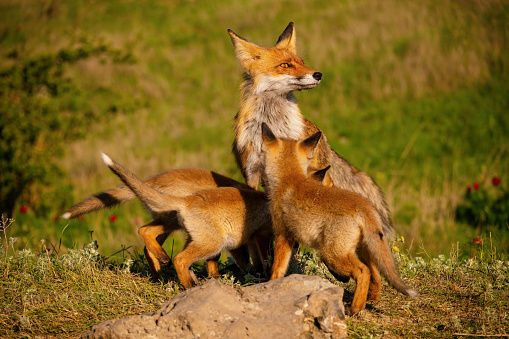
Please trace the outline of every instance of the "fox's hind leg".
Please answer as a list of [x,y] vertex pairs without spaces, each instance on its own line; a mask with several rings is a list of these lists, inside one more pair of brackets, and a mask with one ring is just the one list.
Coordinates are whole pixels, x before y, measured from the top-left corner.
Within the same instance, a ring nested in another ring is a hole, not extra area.
[[328,266],[326,262],[322,260],[322,261],[328,269],[329,271],[334,277],[337,280],[344,283],[348,283],[350,281],[350,277],[348,276],[343,276],[335,272],[332,268]]
[[372,260],[369,266],[371,275],[371,276],[369,288],[368,293],[367,300],[372,301],[376,301],[380,300],[381,294],[381,277],[377,267],[375,266],[373,261]]
[[218,254],[218,255],[212,258],[206,260],[206,264],[209,277],[217,278],[221,276],[220,272],[219,274],[218,264],[220,257],[221,254]]
[[[247,269],[249,265],[249,254],[252,251],[248,251],[246,247],[242,246],[236,249],[230,249],[229,252],[234,260],[236,264],[243,272],[247,272]],[[221,276],[221,275],[218,269],[218,263],[220,258],[220,254],[215,257],[211,258],[206,261],[209,277],[213,277],[216,278]]]
[[277,279],[283,277],[286,273],[292,253],[292,248],[295,241],[283,233],[275,235],[274,263],[273,261],[271,280]]
[[259,259],[261,262],[262,267],[268,277],[270,277],[270,272],[268,263],[268,259],[270,247],[271,243],[272,243],[273,235],[261,234],[256,234],[255,233],[254,238],[258,252]]
[[157,275],[161,269],[161,265],[167,265],[171,260],[167,254],[161,246],[161,245],[166,239],[168,235],[164,233],[164,226],[154,221],[142,227],[137,231],[145,244],[144,253],[150,268],[153,274]]
[[[147,261],[149,265],[151,272],[156,276],[158,276],[160,271],[161,271],[162,265],[161,267],[161,262],[155,255],[148,251],[147,247],[145,245],[144,250],[144,254]],[[163,261],[162,260],[163,265],[167,265],[167,264],[170,260],[169,256],[167,262]]]
[[142,226],[138,231],[138,233],[145,244],[144,253],[150,268],[153,273],[157,275],[161,269],[161,265],[168,265],[171,260],[167,254],[161,246],[170,234],[174,231],[181,228],[176,218],[172,218],[163,221],[159,220],[154,220],[146,225]]
[[220,254],[221,248],[212,244],[208,244],[203,242],[199,243],[189,238],[183,250],[175,256],[173,262],[180,281],[186,289],[192,287],[197,283],[197,279],[193,272],[189,268],[192,263],[200,260],[212,258]]
[[250,258],[251,258],[252,263],[253,267],[256,272],[263,272],[263,263],[261,258],[260,255],[257,243],[253,235],[253,238],[248,241],[247,246]]
[[337,274],[341,276],[351,276],[356,282],[356,287],[353,300],[351,306],[345,308],[345,313],[349,315],[354,315],[365,308],[370,282],[370,269],[357,258],[355,254],[351,253],[340,257],[336,257],[326,256],[321,254],[323,260],[329,268],[333,270]]
[[367,300],[372,301],[379,301],[381,294],[381,276],[379,271],[375,264],[375,263],[371,255],[365,247],[361,247],[357,252],[359,258],[363,263],[367,265],[370,270],[371,277],[370,278],[370,283],[367,298]]
[[248,246],[243,245],[235,249],[230,249],[228,250],[230,254],[234,260],[236,265],[243,271],[246,272],[249,265],[249,253],[250,253],[247,247]]

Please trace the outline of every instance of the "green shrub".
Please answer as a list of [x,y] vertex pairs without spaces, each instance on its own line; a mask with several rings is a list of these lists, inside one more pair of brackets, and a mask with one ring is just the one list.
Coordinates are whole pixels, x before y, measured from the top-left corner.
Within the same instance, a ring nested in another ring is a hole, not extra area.
[[85,136],[90,124],[118,111],[118,103],[104,109],[96,109],[92,108],[74,81],[64,75],[67,67],[81,60],[99,56],[109,58],[116,62],[131,63],[135,61],[132,54],[114,50],[103,44],[91,44],[84,41],[78,47],[66,48],[54,53],[23,59],[18,51],[14,50],[7,55],[15,65],[0,72],[0,211],[11,216],[18,200],[22,197],[24,202],[36,209],[39,214],[46,216],[51,208],[64,208],[71,199],[72,187],[61,180],[63,173],[56,160],[63,155],[65,145],[71,141]]

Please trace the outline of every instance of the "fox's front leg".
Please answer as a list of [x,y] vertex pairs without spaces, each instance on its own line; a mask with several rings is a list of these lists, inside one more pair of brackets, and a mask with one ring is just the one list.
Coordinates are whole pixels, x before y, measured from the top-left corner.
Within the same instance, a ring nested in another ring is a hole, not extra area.
[[275,239],[274,260],[273,262],[271,280],[276,279],[283,277],[286,273],[292,253],[292,249],[295,242],[294,240],[290,238],[284,233],[279,233],[281,234],[276,234]]

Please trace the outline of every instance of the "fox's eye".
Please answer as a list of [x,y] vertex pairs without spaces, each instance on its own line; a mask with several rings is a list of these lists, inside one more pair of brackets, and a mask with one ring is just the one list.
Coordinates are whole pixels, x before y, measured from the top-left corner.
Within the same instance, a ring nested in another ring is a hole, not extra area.
[[285,68],[291,67],[292,66],[288,63],[282,63],[280,66],[280,67]]

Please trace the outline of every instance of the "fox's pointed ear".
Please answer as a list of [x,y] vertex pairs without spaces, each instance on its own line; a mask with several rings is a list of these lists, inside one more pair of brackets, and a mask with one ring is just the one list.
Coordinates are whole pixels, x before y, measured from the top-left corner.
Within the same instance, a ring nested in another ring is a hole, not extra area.
[[276,141],[277,139],[275,136],[272,131],[266,123],[262,123],[262,139],[264,144],[270,144]]
[[293,22],[290,22],[286,28],[280,36],[275,46],[277,47],[289,49],[292,53],[296,54],[296,36],[294,24]]
[[318,170],[316,170],[313,174],[313,176],[317,181],[322,182],[323,182],[327,173],[331,166],[330,165],[322,169]]
[[229,34],[233,45],[235,49],[236,55],[240,63],[247,72],[249,72],[253,62],[260,58],[261,47],[254,44],[239,36],[231,30],[227,29]]
[[308,157],[308,159],[312,159],[314,156],[316,148],[320,139],[322,135],[322,131],[319,131],[307,138],[299,142],[299,147],[303,148],[306,153],[307,151]]

